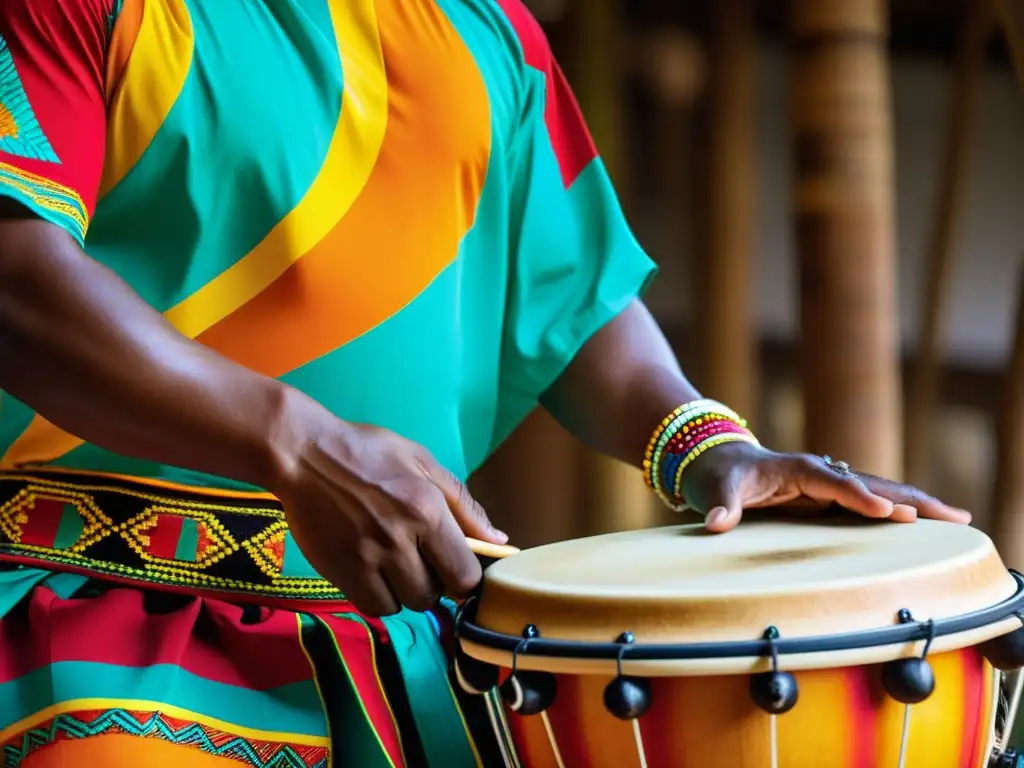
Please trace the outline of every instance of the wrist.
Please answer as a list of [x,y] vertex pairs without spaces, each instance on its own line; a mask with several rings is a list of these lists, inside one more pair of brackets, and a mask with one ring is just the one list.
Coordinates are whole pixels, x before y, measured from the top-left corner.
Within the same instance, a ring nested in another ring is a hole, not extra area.
[[264,478],[260,485],[279,497],[288,495],[288,490],[295,486],[303,463],[302,458],[317,441],[327,421],[334,417],[322,406],[314,400],[296,389],[275,381],[265,394],[265,413],[264,426],[260,431],[257,451],[260,468]]
[[741,442],[759,446],[756,437],[749,431],[745,420],[725,405],[711,399],[701,399],[684,403],[665,416],[651,435],[643,459],[644,479],[661,501],[673,509],[682,510],[688,508],[683,493],[683,473],[703,453],[719,445]]

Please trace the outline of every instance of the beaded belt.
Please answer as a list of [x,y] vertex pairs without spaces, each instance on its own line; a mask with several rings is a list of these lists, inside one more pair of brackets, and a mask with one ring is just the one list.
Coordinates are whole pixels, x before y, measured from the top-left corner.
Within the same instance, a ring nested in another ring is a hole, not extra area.
[[314,571],[289,533],[282,508],[272,495],[186,488],[159,482],[71,472],[34,470],[30,472],[0,472],[0,561],[61,571],[72,571],[98,578],[184,592],[213,592],[230,599],[279,605],[297,602],[303,610],[332,611],[348,608],[342,594]]

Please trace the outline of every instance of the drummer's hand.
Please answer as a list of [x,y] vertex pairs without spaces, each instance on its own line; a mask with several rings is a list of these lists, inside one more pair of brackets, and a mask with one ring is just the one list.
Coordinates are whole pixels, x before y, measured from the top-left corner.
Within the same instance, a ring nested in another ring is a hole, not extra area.
[[866,474],[842,475],[830,468],[822,458],[810,455],[777,453],[745,443],[736,442],[719,445],[709,450],[692,463],[683,476],[683,491],[689,505],[695,510],[706,515],[706,528],[714,532],[726,532],[740,523],[743,509],[787,505],[813,506],[823,509],[835,504],[869,518],[884,518],[898,522],[914,522],[918,516],[966,524],[970,522],[972,516],[964,510],[951,507],[915,488]]
[[439,465],[426,449],[387,430],[340,421],[312,402],[299,402],[299,416],[286,419],[281,428],[287,451],[279,461],[282,467],[270,490],[282,501],[293,537],[315,570],[345,593],[357,609],[372,616],[390,615],[405,607],[422,612],[435,606],[441,596],[464,597],[478,585],[482,576],[480,563],[467,544],[466,536],[502,545],[508,538],[493,527],[484,511],[458,479]]

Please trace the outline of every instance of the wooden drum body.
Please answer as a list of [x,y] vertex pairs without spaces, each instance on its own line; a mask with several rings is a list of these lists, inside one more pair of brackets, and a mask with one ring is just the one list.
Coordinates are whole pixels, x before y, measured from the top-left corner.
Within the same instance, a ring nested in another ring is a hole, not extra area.
[[762,518],[723,536],[707,536],[699,526],[682,526],[583,539],[525,551],[488,568],[480,596],[466,603],[457,623],[461,648],[456,664],[462,687],[488,696],[494,726],[508,744],[507,765],[534,768],[954,768],[1017,767],[1016,757],[1000,752],[1000,672],[1024,665],[1024,579],[1005,568],[989,539],[975,529],[928,521],[905,525],[841,518],[810,522]]

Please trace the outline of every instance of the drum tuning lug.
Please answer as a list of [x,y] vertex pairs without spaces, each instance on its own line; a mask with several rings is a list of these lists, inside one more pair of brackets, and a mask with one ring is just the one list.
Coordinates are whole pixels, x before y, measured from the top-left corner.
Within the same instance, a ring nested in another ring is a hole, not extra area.
[[1024,768],[1024,755],[1017,750],[1013,749],[1007,749],[1006,751],[998,752],[994,752],[991,757],[989,763],[989,768]]
[[[983,656],[997,669],[1003,672],[1014,671],[1024,666],[1024,626],[1010,633],[993,638],[981,644],[979,649]],[[1019,617],[1024,623],[1024,617]]]
[[502,684],[500,689],[503,699],[512,711],[520,715],[534,715],[542,713],[554,703],[557,693],[557,684],[556,679],[551,673],[531,671],[516,671]]
[[539,638],[541,634],[539,628],[533,624],[527,624],[522,631],[522,637],[527,640]]
[[906,608],[901,608],[897,614],[898,623],[903,624],[912,623],[914,620],[912,614],[910,610]]
[[798,698],[798,685],[794,676],[790,673],[777,670],[770,672],[759,673],[752,676],[750,682],[751,697],[756,705],[769,714],[778,715],[786,713],[796,705]]
[[934,690],[935,686],[934,672],[926,658],[903,658],[887,662],[882,667],[882,682],[887,693],[896,701],[906,704],[917,704],[927,699]]
[[620,676],[612,680],[606,687],[604,693],[604,703],[607,710],[616,717],[623,720],[635,720],[646,714],[651,706],[651,690],[649,681],[643,678]]
[[456,654],[453,664],[456,680],[461,688],[467,693],[479,695],[483,694],[497,686],[499,673],[497,667],[469,656],[460,649]]

